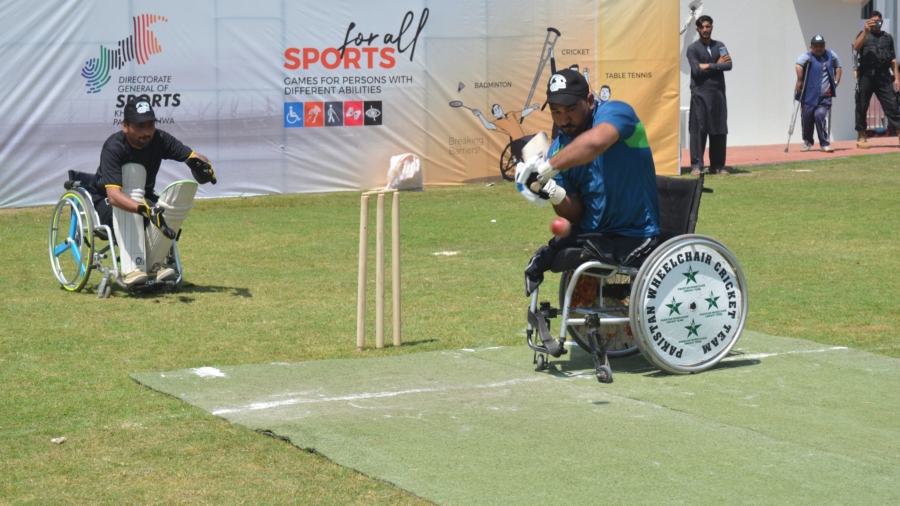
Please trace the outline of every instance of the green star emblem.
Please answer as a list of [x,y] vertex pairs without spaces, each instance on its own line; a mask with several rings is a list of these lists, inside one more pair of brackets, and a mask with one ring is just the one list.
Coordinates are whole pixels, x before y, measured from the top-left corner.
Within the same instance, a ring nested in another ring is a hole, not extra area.
[[679,306],[683,303],[676,302],[676,301],[673,296],[672,304],[666,304],[666,305],[670,310],[669,316],[670,316],[674,313],[676,313],[680,315]]
[[689,264],[689,269],[686,273],[682,273],[687,279],[686,284],[690,283],[691,282],[697,283],[696,279],[695,278],[696,274],[700,271],[694,271],[690,265]]
[[695,324],[695,320],[692,320],[691,325],[684,327],[689,330],[688,338],[692,335],[696,335],[699,337],[697,330],[700,326],[703,326],[700,324]]
[[717,303],[717,299],[721,297],[715,297],[711,291],[710,293],[710,297],[705,299],[705,301],[707,301],[709,305],[708,309],[710,309],[714,307],[718,309]]

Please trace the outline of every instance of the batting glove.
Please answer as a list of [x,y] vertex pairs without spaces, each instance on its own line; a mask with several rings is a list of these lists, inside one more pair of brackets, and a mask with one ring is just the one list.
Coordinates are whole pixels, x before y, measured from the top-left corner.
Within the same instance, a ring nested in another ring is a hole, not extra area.
[[166,209],[159,205],[151,207],[145,203],[143,204],[138,204],[138,213],[149,219],[152,224],[158,228],[162,232],[164,236],[170,239],[174,239],[176,235],[172,229],[168,227],[163,217],[164,210]]
[[544,185],[538,195],[542,199],[548,200],[552,205],[558,205],[566,198],[566,192],[564,188],[558,185],[554,179],[549,179]]
[[541,199],[537,192],[533,192],[530,188],[532,183],[536,180],[535,170],[540,162],[540,156],[536,155],[526,162],[521,162],[517,164],[516,175],[515,179],[517,191],[528,201],[536,205],[541,206],[545,205],[547,199]]
[[537,175],[537,179],[541,184],[545,184],[549,181],[553,179],[553,177],[560,173],[559,171],[554,169],[548,161],[544,161],[536,168]]

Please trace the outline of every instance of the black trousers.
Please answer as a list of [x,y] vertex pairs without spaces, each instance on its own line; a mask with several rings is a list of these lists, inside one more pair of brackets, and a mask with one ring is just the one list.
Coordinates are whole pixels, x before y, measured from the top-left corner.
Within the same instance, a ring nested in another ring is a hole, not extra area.
[[887,71],[873,75],[860,75],[857,83],[855,119],[855,128],[857,132],[865,132],[867,128],[867,113],[873,93],[878,99],[890,124],[896,131],[900,132],[900,109],[898,109],[897,97],[893,89],[893,78]]
[[701,131],[700,127],[701,121],[693,117],[689,124],[691,168],[703,168],[704,154],[706,150],[707,138],[709,136],[709,166],[714,171],[724,168],[726,159],[726,144],[727,134],[715,135],[709,135],[706,131]]
[[651,253],[658,243],[658,236],[647,238],[628,237],[617,234],[583,233],[576,225],[568,237],[551,239],[548,244],[540,247],[529,261],[525,271],[525,294],[529,297],[542,282],[546,271],[561,272],[574,268],[588,260],[598,260],[615,265],[638,266]]

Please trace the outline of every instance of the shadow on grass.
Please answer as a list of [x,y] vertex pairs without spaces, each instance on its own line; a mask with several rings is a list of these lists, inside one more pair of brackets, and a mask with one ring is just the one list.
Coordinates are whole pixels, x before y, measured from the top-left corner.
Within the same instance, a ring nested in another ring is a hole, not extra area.
[[[178,297],[179,302],[186,303],[194,302],[195,298],[184,296],[188,294],[219,293],[230,294],[237,297],[252,298],[249,288],[242,288],[222,286],[203,286],[190,283],[184,283],[174,292]],[[163,295],[170,293],[165,286],[144,289],[142,290],[136,290],[130,293],[129,296],[140,298],[158,298]]]
[[423,340],[407,341],[402,341],[402,346],[417,346],[432,343],[438,341],[435,339],[421,339]]
[[229,293],[234,296],[246,298],[252,298],[249,288],[244,288],[221,286],[207,286],[195,285],[191,283],[184,283],[179,289],[177,293]]

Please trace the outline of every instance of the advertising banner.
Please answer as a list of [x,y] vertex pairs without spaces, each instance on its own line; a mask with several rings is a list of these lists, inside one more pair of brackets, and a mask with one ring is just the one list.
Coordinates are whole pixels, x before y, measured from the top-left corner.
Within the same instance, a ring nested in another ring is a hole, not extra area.
[[[505,172],[511,175],[522,145],[533,133],[553,131],[548,109],[541,111],[551,73],[551,50],[558,68],[577,65],[598,95],[632,104],[645,125],[659,174],[676,174],[678,151],[678,3],[673,0],[559,0],[552,2],[461,0],[456,2],[340,0],[327,5],[288,1],[62,0],[39,2],[11,0],[0,5],[0,63],[7,74],[0,87],[0,208],[55,203],[68,169],[95,173],[104,140],[122,127],[123,106],[130,97],[143,96],[152,102],[161,128],[213,161],[220,184],[201,186],[200,197],[357,190],[385,186],[390,157],[410,152],[420,157],[425,185],[445,185],[497,179]],[[191,177],[186,165],[164,161],[158,180],[160,184]]]

